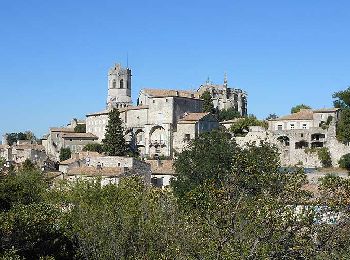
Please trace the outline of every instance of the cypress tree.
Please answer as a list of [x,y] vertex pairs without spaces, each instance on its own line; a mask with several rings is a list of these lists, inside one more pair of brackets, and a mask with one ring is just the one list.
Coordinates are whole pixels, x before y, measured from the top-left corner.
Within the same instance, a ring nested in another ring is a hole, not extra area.
[[212,99],[212,97],[209,91],[204,91],[202,95],[201,94],[201,99],[203,99],[204,100],[203,105],[203,112],[209,112],[214,113],[215,111]]
[[122,122],[120,118],[120,114],[119,110],[114,108],[114,109],[110,111],[108,116],[109,118],[108,125],[107,123],[105,137],[102,141],[103,152],[104,151],[106,155],[111,156],[122,156],[126,155],[127,149],[127,148],[124,136],[124,130],[122,126]]

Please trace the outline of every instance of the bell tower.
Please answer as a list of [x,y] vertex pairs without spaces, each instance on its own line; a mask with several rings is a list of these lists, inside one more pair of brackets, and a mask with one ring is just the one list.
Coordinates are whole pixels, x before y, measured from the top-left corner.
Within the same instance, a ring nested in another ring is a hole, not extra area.
[[123,108],[132,105],[131,94],[131,70],[128,68],[123,68],[120,64],[116,64],[108,71],[108,86],[107,107],[108,109],[113,108]]

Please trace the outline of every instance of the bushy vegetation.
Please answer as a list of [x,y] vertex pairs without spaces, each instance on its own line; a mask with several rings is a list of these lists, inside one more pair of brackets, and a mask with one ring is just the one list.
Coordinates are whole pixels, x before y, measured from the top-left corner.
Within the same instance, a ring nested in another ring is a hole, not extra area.
[[265,128],[269,127],[268,126],[267,122],[258,120],[254,115],[249,115],[249,116],[242,118],[238,120],[231,126],[230,131],[236,136],[245,136],[249,131],[249,127],[252,126],[261,126]]
[[300,105],[297,105],[291,108],[291,113],[296,113],[300,111],[302,109],[311,109],[311,107],[307,105],[303,104],[298,104]]
[[79,133],[86,133],[86,124],[79,124],[75,126],[74,131],[74,132]]
[[317,148],[317,153],[318,157],[321,162],[322,166],[326,168],[328,167],[332,167],[332,162],[330,152],[328,148],[327,147]]
[[71,151],[69,147],[65,148],[62,147],[60,150],[60,154],[59,157],[60,161],[64,161],[70,158],[71,158]]
[[350,171],[350,153],[344,155],[340,158],[339,162],[339,166],[342,168],[346,169]]
[[91,151],[101,153],[103,152],[103,148],[101,144],[97,143],[88,143],[90,144],[86,144],[83,148],[83,151]]
[[217,114],[217,117],[220,122],[223,121],[230,120],[241,117],[240,113],[233,107],[226,109],[218,110],[216,114]]
[[[101,186],[99,181],[58,182],[53,186],[36,170],[22,170],[0,177],[0,258],[9,259],[121,259],[348,259],[350,255],[350,229],[348,204],[350,200],[350,181],[334,176],[328,176],[322,180],[319,197],[315,198],[302,187],[307,181],[303,171],[285,172],[280,170],[277,150],[264,142],[257,146],[238,147],[226,132],[216,131],[201,135],[192,141],[187,149],[179,155],[174,166],[178,177],[172,181],[171,188],[163,190],[149,186],[137,177],[124,178],[118,185]],[[324,213],[336,216],[340,211],[342,220],[330,223],[324,220]]]

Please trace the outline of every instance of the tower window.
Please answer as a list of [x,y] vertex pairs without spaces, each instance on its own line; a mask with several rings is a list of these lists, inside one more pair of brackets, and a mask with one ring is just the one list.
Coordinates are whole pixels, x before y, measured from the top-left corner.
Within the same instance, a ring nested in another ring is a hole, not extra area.
[[124,83],[122,78],[120,81],[120,87],[121,89],[124,88],[123,83]]
[[113,79],[112,88],[116,88],[116,81],[114,80]]

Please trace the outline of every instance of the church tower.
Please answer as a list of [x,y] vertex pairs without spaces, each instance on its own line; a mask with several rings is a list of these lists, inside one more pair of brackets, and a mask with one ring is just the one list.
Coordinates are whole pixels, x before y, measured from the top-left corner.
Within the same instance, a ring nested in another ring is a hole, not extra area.
[[108,71],[108,88],[107,107],[108,109],[113,108],[123,108],[132,105],[131,94],[131,70],[128,68],[123,68],[120,64],[116,64]]

